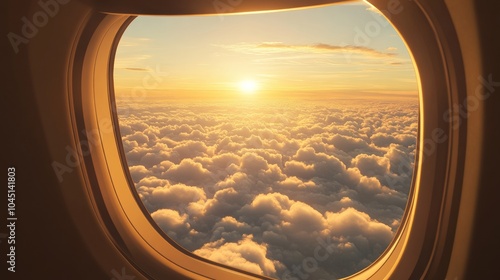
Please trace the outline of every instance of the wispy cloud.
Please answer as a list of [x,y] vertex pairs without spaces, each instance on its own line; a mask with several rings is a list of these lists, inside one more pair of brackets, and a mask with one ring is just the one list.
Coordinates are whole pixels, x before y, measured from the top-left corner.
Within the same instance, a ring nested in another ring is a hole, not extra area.
[[147,72],[152,70],[147,68],[131,67],[127,67],[123,68],[123,69],[131,71],[140,71]]
[[116,61],[115,66],[114,64],[115,69],[121,69],[133,71],[149,71],[152,70],[147,68],[141,67],[137,67],[140,65],[149,65],[153,64],[149,61],[152,61],[152,55],[142,54],[130,54],[125,52],[121,52],[123,53],[118,54],[119,60]]
[[379,51],[375,49],[363,46],[351,45],[335,45],[323,43],[308,45],[286,44],[282,42],[264,42],[260,43],[244,43],[229,45],[215,45],[219,47],[238,52],[250,54],[257,54],[290,53],[294,53],[298,52],[303,53],[352,53],[359,54],[371,57],[393,57],[397,54],[393,52],[393,49],[388,50],[388,52]]

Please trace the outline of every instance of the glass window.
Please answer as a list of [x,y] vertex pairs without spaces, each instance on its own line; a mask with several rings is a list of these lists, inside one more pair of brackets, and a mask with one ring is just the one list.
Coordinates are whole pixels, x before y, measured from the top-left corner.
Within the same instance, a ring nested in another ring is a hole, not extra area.
[[418,84],[412,59],[403,40],[379,11],[363,2],[353,2],[346,4],[277,12],[234,15],[159,17],[138,16],[127,28],[118,46],[114,68],[115,97],[124,151],[133,183],[145,207],[159,226],[171,239],[196,255],[244,270],[280,279],[328,279],[346,277],[363,269],[376,260],[393,240],[403,217],[412,181],[418,126]]

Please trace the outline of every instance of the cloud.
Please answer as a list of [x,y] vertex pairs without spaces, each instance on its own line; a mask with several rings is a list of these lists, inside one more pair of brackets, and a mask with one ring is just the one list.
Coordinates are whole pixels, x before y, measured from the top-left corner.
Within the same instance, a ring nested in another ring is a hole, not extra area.
[[372,177],[377,175],[382,176],[385,174],[389,173],[390,166],[390,162],[388,158],[384,157],[381,157],[374,155],[361,154],[357,156],[352,160],[352,166],[356,167],[360,170],[361,174]]
[[248,194],[248,191],[237,191],[242,188],[239,186],[219,190],[215,193],[211,199],[207,200],[204,210],[207,216],[211,216],[215,220],[222,216],[223,217],[238,210],[242,208],[242,205],[246,205],[251,199],[251,195]]
[[156,211],[151,214],[152,217],[155,221],[161,228],[166,229],[166,233],[172,238],[176,239],[179,235],[187,233],[189,231],[190,227],[189,223],[186,222],[188,216],[186,214],[180,215],[177,211],[169,209],[161,209]]
[[197,157],[200,156],[206,156],[208,151],[207,152],[207,147],[205,143],[198,141],[187,140],[171,149],[169,157],[174,162],[179,162],[184,159]]
[[375,195],[380,194],[384,191],[383,187],[378,179],[373,177],[362,176],[356,188],[358,192],[359,200],[366,203],[368,201],[373,200]]
[[141,165],[134,165],[136,166],[131,166],[129,169],[129,171],[134,182],[138,182],[139,181],[143,178],[151,174],[151,171],[149,170],[145,167]]
[[123,140],[134,141],[139,144],[145,144],[149,142],[149,137],[144,134],[143,133],[138,131],[131,135],[129,135],[123,138]]
[[260,43],[244,43],[229,45],[215,45],[230,50],[250,54],[266,54],[289,53],[313,53],[317,54],[326,53],[352,53],[378,58],[388,58],[393,57],[397,54],[392,52],[382,52],[369,47],[353,45],[336,45],[321,43],[310,45],[300,45],[288,44],[281,42],[264,42]]
[[341,212],[337,213],[326,212],[326,219],[332,233],[336,236],[348,236],[352,237],[361,235],[374,242],[374,244],[380,244],[387,245],[392,239],[393,233],[390,227],[382,223],[372,219],[368,214],[359,211],[353,208],[348,208]]
[[284,173],[285,173],[289,176],[294,176],[307,180],[309,180],[313,178],[315,174],[314,165],[308,165],[302,162],[298,161],[290,160],[292,161],[287,161],[285,164]]
[[312,188],[316,186],[315,182],[310,180],[305,182],[294,176],[290,176],[292,177],[287,177],[286,179],[280,182],[279,181],[279,185],[284,187],[291,188]]
[[131,67],[125,67],[127,68],[123,68],[123,69],[131,71],[137,71],[148,72],[152,70],[147,68]]
[[152,168],[156,163],[165,161],[166,160],[169,158],[167,153],[162,151],[163,152],[148,152],[142,156],[139,162],[141,164],[149,168]]
[[261,194],[257,195],[249,205],[245,206],[247,211],[251,211],[253,216],[276,215],[280,215],[283,209],[288,209],[293,205],[293,201],[288,198],[288,196],[278,193],[271,193],[269,194]]
[[247,153],[242,157],[240,166],[242,170],[246,172],[248,174],[255,174],[260,171],[263,170],[267,170],[269,166],[266,160],[260,156],[257,155],[253,153]]
[[[242,104],[231,106],[216,104],[185,104],[139,103],[129,107],[126,117],[120,119],[123,144],[132,179],[143,204],[163,231],[176,242],[188,250],[209,259],[246,270],[274,277],[290,276],[300,279],[299,275],[293,273],[293,266],[302,266],[303,261],[314,255],[314,249],[323,241],[331,252],[329,258],[319,264],[310,279],[328,279],[345,277],[362,269],[378,258],[394,237],[403,215],[412,181],[418,126],[418,104],[407,101],[356,101],[336,100],[336,102],[281,104],[277,107]],[[336,52],[328,46],[314,46],[300,51]],[[274,43],[263,48],[287,49],[295,46],[279,46]]]
[[195,162],[188,158],[189,159],[184,159],[177,165],[173,165],[166,171],[161,175],[164,177],[176,182],[199,185],[211,179],[211,173],[207,170],[199,163]]
[[147,196],[144,196],[144,200],[148,202],[148,204],[153,205],[156,209],[167,208],[174,208],[179,209],[183,206],[187,206],[190,202],[204,201],[206,200],[206,196],[205,192],[202,188],[184,185],[185,184],[178,184],[172,185],[166,184],[165,186],[159,187],[154,188]]
[[289,209],[282,211],[281,215],[283,219],[282,223],[283,229],[292,231],[296,234],[302,231],[308,232],[317,231],[322,231],[325,227],[325,222],[321,213],[320,213],[309,205],[301,202],[296,202],[291,205]]
[[363,150],[368,148],[368,143],[367,143],[362,139],[356,138],[349,136],[345,136],[337,134],[331,137],[330,142],[331,143],[337,148],[348,153],[356,150]]
[[202,257],[227,265],[258,274],[262,274],[271,276],[275,275],[276,271],[275,263],[272,261],[266,258],[267,252],[267,248],[265,244],[259,244],[253,241],[253,235],[245,235],[240,241],[224,243],[223,239],[205,244],[202,248],[199,249],[193,252]]

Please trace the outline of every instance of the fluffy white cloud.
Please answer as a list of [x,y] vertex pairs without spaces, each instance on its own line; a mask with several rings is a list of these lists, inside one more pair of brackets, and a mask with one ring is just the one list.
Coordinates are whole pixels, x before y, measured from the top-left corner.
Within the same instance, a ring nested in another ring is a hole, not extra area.
[[168,229],[166,232],[173,238],[175,238],[182,234],[186,234],[190,228],[190,224],[186,222],[188,218],[186,214],[180,215],[177,211],[169,209],[161,209],[151,213],[152,217],[159,226],[164,229]]
[[280,104],[276,106],[260,106],[212,104],[187,105],[165,104],[134,104],[120,121],[124,149],[132,178],[143,203],[159,226],[175,241],[196,254],[221,263],[273,277],[301,277],[292,269],[310,265],[317,246],[328,249],[328,258],[318,263],[315,272],[308,272],[312,278],[325,279],[345,277],[362,269],[378,258],[392,240],[403,215],[411,183],[416,144],[418,104],[403,101],[358,103],[339,101],[334,104]]
[[328,212],[325,214],[329,228],[332,234],[336,236],[349,237],[358,236],[362,236],[375,243],[376,244],[382,244],[387,245],[392,239],[393,233],[390,227],[382,223],[372,219],[368,214],[359,211],[353,208],[347,208],[341,212],[335,213]]
[[129,171],[134,182],[138,182],[139,181],[143,178],[151,174],[151,171],[149,170],[145,167],[141,165],[137,165],[133,166],[130,166]]
[[280,182],[279,183],[280,186],[291,188],[311,188],[316,186],[316,185],[314,181],[307,181],[305,182],[294,176],[290,176],[292,177],[288,177],[284,180]]
[[189,140],[180,144],[173,148],[170,152],[170,160],[177,163],[184,159],[189,158],[193,158],[199,156],[203,157],[207,155],[207,147],[204,142],[194,141]]
[[390,163],[389,159],[384,157],[380,157],[372,155],[361,154],[357,156],[352,160],[352,166],[356,167],[360,170],[361,174],[368,176],[374,176],[378,175],[382,176],[385,174],[389,173]]
[[313,178],[315,175],[314,165],[309,165],[300,161],[290,160],[285,163],[285,167],[283,171],[289,176],[295,176],[304,179],[308,180]]
[[275,262],[266,258],[267,248],[265,244],[259,244],[253,241],[253,235],[247,235],[237,242],[226,242],[222,239],[217,241],[204,244],[202,248],[199,249],[193,252],[202,257],[224,264],[258,274],[262,274],[272,276],[276,274]]
[[241,162],[240,168],[245,172],[248,174],[256,174],[260,171],[263,170],[267,170],[269,166],[266,160],[260,156],[257,155],[253,153],[250,153],[246,154],[242,157]]
[[289,209],[281,211],[282,225],[285,230],[291,231],[296,234],[299,232],[308,232],[320,231],[324,229],[326,225],[324,220],[323,215],[309,205],[299,201],[292,204]]
[[207,181],[211,179],[211,173],[202,166],[201,164],[190,159],[184,159],[177,165],[172,165],[168,170],[164,172],[161,176],[175,182],[198,185],[202,184]]
[[179,209],[179,207],[186,207],[190,202],[204,201],[206,200],[206,196],[205,192],[202,188],[190,186],[187,186],[183,184],[179,184],[171,185],[167,184],[166,186],[160,187],[152,188],[150,192],[146,194],[143,193],[143,200],[156,209],[168,208],[172,208]]
[[250,204],[245,207],[250,211],[251,211],[252,215],[258,217],[266,215],[280,215],[283,209],[289,209],[293,203],[287,196],[279,193],[272,193],[268,194],[260,194],[256,196]]
[[140,145],[145,144],[149,142],[149,137],[144,134],[141,132],[137,131],[135,133],[124,137],[123,140],[134,141]]

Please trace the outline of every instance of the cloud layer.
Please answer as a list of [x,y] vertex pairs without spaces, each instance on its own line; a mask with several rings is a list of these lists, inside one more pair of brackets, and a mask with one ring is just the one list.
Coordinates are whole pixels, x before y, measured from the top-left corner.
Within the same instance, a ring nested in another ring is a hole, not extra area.
[[351,45],[335,45],[323,43],[319,43],[310,45],[300,45],[286,44],[282,42],[264,42],[262,43],[243,43],[231,45],[218,45],[219,47],[243,53],[252,54],[264,54],[287,53],[347,53],[354,53],[372,57],[379,57],[384,58],[393,57],[397,54],[393,52],[383,52],[363,46]]
[[203,257],[249,271],[283,279],[333,279],[347,276],[362,269],[374,261],[389,245],[399,225],[404,212],[411,183],[416,144],[418,103],[402,101],[386,102],[372,101],[368,102],[339,100],[330,103],[230,104],[168,104],[146,105],[135,104],[133,108],[119,106],[120,126],[124,148],[132,177],[143,203],[159,226],[174,240],[187,249]]

